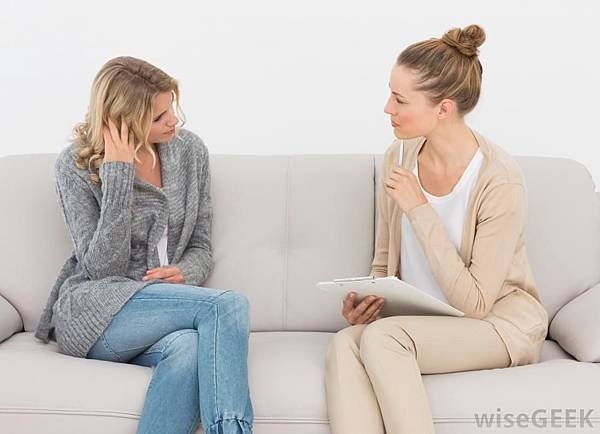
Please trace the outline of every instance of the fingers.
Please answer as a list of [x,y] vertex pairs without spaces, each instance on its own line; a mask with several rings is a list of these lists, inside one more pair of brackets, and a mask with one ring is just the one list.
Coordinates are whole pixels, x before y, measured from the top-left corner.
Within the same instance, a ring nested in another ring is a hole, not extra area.
[[372,296],[367,296],[350,312],[349,317],[353,324],[361,324],[365,313],[371,305],[378,297]]
[[113,143],[111,138],[109,130],[107,127],[103,127],[102,130],[102,132],[104,140],[105,147],[108,146],[112,146]]
[[123,118],[121,118],[121,128],[120,135],[121,143],[124,144],[129,144],[129,129],[127,123],[124,122]]
[[382,299],[377,299],[377,297],[375,301],[371,302],[367,309],[363,312],[357,320],[357,322],[363,324],[368,322],[372,317],[376,317],[378,314],[378,310],[380,310],[383,305]]
[[179,274],[178,274],[163,280],[169,283],[184,283],[184,278]]
[[395,166],[392,170],[388,176],[392,177],[394,176],[398,177],[403,176],[409,176],[414,175],[413,172],[412,172],[405,168],[400,166]]
[[110,136],[112,143],[117,143],[119,139],[119,133],[116,126],[110,117],[108,119],[108,124]]
[[368,324],[375,321],[375,320],[379,319],[381,311],[383,308],[383,303],[381,304],[373,303],[376,304],[377,304],[377,308],[375,309],[371,315],[371,316],[364,322]]
[[178,269],[175,267],[161,267],[148,270],[142,280],[157,279],[166,279],[178,273]]
[[132,150],[133,151],[135,147],[135,136],[132,130],[129,134],[129,142],[128,142],[130,150]]
[[343,304],[342,313],[345,317],[352,311],[354,307],[355,293],[351,292],[347,294],[347,295],[343,301]]

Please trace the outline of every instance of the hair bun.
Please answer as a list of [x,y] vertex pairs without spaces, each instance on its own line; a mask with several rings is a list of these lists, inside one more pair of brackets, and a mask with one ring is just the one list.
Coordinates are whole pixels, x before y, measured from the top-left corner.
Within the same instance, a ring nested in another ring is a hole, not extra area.
[[464,55],[470,57],[477,56],[479,53],[478,47],[484,43],[485,39],[485,33],[482,27],[478,25],[469,25],[463,29],[457,28],[453,28],[444,34],[440,40],[444,43],[455,48]]

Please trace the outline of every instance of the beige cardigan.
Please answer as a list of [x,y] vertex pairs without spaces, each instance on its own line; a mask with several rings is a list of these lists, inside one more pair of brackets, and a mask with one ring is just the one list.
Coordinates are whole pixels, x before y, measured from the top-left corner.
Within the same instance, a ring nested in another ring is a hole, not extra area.
[[[452,306],[464,312],[466,317],[481,319],[492,324],[506,344],[513,366],[537,363],[548,328],[548,316],[540,300],[527,256],[525,242],[525,231],[527,216],[527,197],[525,181],[519,166],[507,152],[472,129],[484,157],[476,183],[473,188],[465,217],[461,246],[458,252],[449,238],[440,218],[428,202],[408,211],[407,216],[422,247],[435,279]],[[386,152],[377,184],[377,225],[374,257],[371,272],[374,277],[395,276],[400,277],[400,224],[402,212],[393,200],[386,194],[383,183],[391,169],[397,164],[400,141],[396,140]],[[403,167],[412,171],[425,137],[404,140]]]

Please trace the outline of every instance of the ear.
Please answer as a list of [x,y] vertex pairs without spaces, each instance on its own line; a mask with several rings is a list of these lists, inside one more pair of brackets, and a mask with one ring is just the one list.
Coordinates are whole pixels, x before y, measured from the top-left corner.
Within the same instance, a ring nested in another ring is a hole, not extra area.
[[456,104],[453,100],[449,99],[445,99],[440,102],[439,106],[438,115],[438,119],[444,119],[448,118],[455,112],[456,108]]

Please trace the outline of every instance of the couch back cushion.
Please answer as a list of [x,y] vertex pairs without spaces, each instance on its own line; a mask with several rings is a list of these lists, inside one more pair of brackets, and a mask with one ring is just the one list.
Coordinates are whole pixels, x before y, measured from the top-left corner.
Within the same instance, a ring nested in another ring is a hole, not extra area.
[[528,252],[535,279],[544,305],[551,320],[560,308],[578,295],[600,282],[600,201],[591,174],[584,165],[571,159],[530,156],[518,156],[514,157],[523,170],[528,190],[529,217],[526,231]]
[[336,330],[344,326],[340,300],[316,288],[316,282],[346,276],[365,275],[369,273],[373,250],[374,216],[374,158],[368,155],[320,156],[215,156],[211,159],[213,202],[213,242],[215,269],[205,285],[211,287],[235,289],[249,296],[251,304],[252,330]]
[[[373,242],[374,160],[371,155],[324,156],[238,156],[212,155],[211,160],[213,209],[213,246],[216,267],[204,286],[233,289],[248,295],[251,303],[252,330],[333,330],[343,327],[344,321],[340,314],[341,306],[336,298],[325,296],[314,286],[317,281],[346,276],[367,274],[370,269]],[[26,332],[34,330],[50,290],[61,267],[70,254],[72,245],[62,219],[53,187],[52,169],[56,154],[35,154],[31,155],[16,155],[0,158],[0,199],[4,205],[0,218],[0,293],[16,307],[22,316]]]
[[[212,174],[214,271],[204,286],[233,289],[245,294],[250,298],[252,330],[312,330],[335,331],[346,325],[340,313],[341,305],[338,299],[317,289],[315,282],[341,277],[366,275],[369,271],[373,252],[375,183],[376,171],[381,165],[381,155],[259,156],[212,155],[211,161]],[[545,306],[552,317],[559,308],[600,280],[600,205],[591,176],[583,165],[568,159],[533,157],[515,157],[525,174],[529,197],[527,245],[533,272]],[[34,330],[56,275],[72,249],[52,186],[52,168],[56,154],[13,155],[0,158],[0,199],[4,205],[0,217],[0,293],[18,309],[23,318],[25,330]]]

